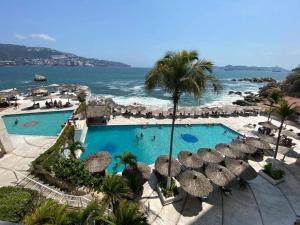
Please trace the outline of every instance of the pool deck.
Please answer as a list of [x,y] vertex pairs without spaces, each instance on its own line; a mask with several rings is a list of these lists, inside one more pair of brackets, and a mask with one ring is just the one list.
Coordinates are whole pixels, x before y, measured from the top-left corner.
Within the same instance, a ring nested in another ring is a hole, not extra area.
[[[230,196],[224,196],[217,190],[212,193],[207,202],[202,203],[197,199],[190,197],[176,203],[165,206],[162,206],[157,194],[154,190],[155,182],[154,178],[145,184],[142,198],[139,202],[147,208],[149,222],[152,224],[189,225],[196,225],[200,224],[211,225],[292,225],[296,218],[300,218],[300,166],[295,162],[300,153],[300,140],[293,140],[297,144],[294,149],[294,153],[286,157],[285,162],[281,164],[286,173],[286,181],[276,186],[273,186],[260,176],[253,180],[243,189],[235,188]],[[0,159],[0,186],[9,185],[14,185],[15,177],[11,170],[19,170],[24,171],[29,168],[30,162],[54,143],[56,138],[54,137],[45,137],[14,135],[9,135],[15,147],[14,151],[6,155]],[[252,129],[244,125],[256,123],[267,120],[264,116],[250,117],[210,118],[186,119],[178,119],[176,123],[183,124],[221,123],[234,130],[242,134],[249,136],[253,136]],[[126,118],[118,116],[110,121],[108,125],[141,124],[166,124],[171,123],[171,119],[158,120],[154,119],[134,118]],[[248,161],[258,172],[271,157],[264,157],[264,160],[260,162]],[[300,130],[291,126],[286,127],[299,133]],[[280,125],[275,120],[273,124]],[[283,156],[279,154],[278,158],[281,159]]]

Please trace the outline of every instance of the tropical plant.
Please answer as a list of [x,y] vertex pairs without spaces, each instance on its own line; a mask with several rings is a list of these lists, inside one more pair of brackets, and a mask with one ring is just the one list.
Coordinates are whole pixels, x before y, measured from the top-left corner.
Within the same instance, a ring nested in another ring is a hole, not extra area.
[[35,191],[19,187],[1,187],[0,190],[0,221],[8,221],[16,223],[20,222],[26,214],[32,210],[36,205],[38,201],[38,193]]
[[270,106],[268,116],[268,122],[270,119],[270,117],[272,113],[274,110],[273,111],[274,104],[277,104],[280,100],[282,98],[283,94],[280,90],[276,89],[274,89],[271,93],[269,97],[270,102]]
[[86,93],[83,91],[79,92],[77,95],[78,101],[82,103],[83,102],[85,102],[87,94],[86,96]]
[[42,203],[33,213],[25,216],[24,220],[24,224],[27,225],[37,225],[41,224],[56,225],[65,225],[70,224],[70,220],[69,213],[66,209],[67,205],[60,205],[54,201],[52,200],[47,200]]
[[130,152],[126,151],[127,152],[122,153],[122,155],[117,155],[116,154],[115,159],[119,161],[120,162],[117,162],[113,169],[116,171],[116,170],[119,166],[124,165],[124,167],[125,169],[127,165],[134,166],[136,166],[137,160],[135,155]]
[[106,207],[106,204],[95,202],[97,201],[93,201],[89,203],[89,204],[85,209],[81,210],[72,211],[70,212],[71,224],[74,225],[94,225],[96,220],[98,222],[101,221],[106,220],[105,216],[104,215]]
[[123,177],[116,175],[109,175],[104,177],[103,181],[102,186],[100,189],[105,195],[105,200],[113,210],[114,211],[114,213],[117,208],[118,204],[122,199],[127,198],[131,196],[131,192],[126,181]]
[[83,144],[79,141],[76,141],[71,139],[67,141],[67,145],[63,150],[69,149],[70,151],[70,156],[75,159],[77,158],[76,154],[76,150],[80,149],[82,152],[84,149],[84,148]]
[[280,140],[281,133],[283,126],[284,123],[287,118],[293,115],[296,111],[295,107],[292,106],[296,103],[289,104],[285,99],[284,101],[284,99],[280,101],[279,106],[276,107],[274,111],[276,114],[280,119],[280,126],[278,131],[278,135],[276,144],[276,148],[274,154],[274,159],[276,159],[278,151],[278,148]]
[[53,168],[55,176],[56,177],[61,179],[70,183],[76,187],[89,186],[93,186],[94,180],[95,179],[90,172],[85,169],[85,165],[83,161],[75,159],[60,159],[55,165]]
[[137,204],[131,202],[123,201],[121,201],[115,213],[109,216],[108,219],[112,225],[148,225],[147,220],[147,219],[139,210],[139,208]]
[[171,182],[171,178],[170,174],[171,170],[171,162],[173,147],[174,126],[176,118],[176,113],[180,97],[185,93],[192,95],[197,98],[200,98],[203,93],[207,88],[209,83],[211,83],[214,91],[218,91],[220,89],[220,85],[217,79],[212,74],[213,63],[209,61],[198,58],[198,53],[195,51],[189,51],[183,50],[179,52],[169,52],[161,59],[157,61],[155,66],[150,71],[146,77],[145,82],[145,90],[152,90],[159,86],[172,95],[171,99],[173,103],[172,124],[170,142],[169,160],[168,177],[168,182],[167,187],[170,187]]

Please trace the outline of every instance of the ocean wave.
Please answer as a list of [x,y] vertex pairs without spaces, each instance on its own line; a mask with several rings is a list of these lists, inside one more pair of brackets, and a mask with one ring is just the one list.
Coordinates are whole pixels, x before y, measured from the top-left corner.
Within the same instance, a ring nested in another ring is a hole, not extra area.
[[29,80],[26,80],[24,81],[20,81],[20,83],[27,84],[33,81]]

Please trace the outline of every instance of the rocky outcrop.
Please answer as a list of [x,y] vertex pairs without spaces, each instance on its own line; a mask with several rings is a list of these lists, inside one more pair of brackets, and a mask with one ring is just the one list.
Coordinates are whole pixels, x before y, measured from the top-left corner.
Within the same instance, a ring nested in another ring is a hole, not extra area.
[[237,100],[233,102],[233,104],[241,106],[254,106],[255,104],[256,103],[249,102],[245,100]]
[[260,97],[268,97],[272,91],[277,90],[281,90],[280,88],[280,84],[276,82],[271,82],[269,83],[264,86],[260,88],[258,93]]
[[244,81],[254,83],[272,82],[276,82],[276,80],[274,78],[270,77],[257,77],[253,78],[244,78],[236,79],[232,79],[232,81]]

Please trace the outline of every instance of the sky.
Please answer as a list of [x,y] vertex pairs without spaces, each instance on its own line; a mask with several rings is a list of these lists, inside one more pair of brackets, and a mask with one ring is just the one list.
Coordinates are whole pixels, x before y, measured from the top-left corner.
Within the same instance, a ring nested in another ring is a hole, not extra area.
[[48,47],[82,56],[123,62],[138,67],[150,67],[168,51],[177,51],[182,49],[197,50],[201,57],[212,61],[219,66],[230,64],[234,65],[265,66],[279,66],[290,69],[300,64],[300,0],[206,0],[105,0],[0,0],[0,43],[10,43],[31,46]]

